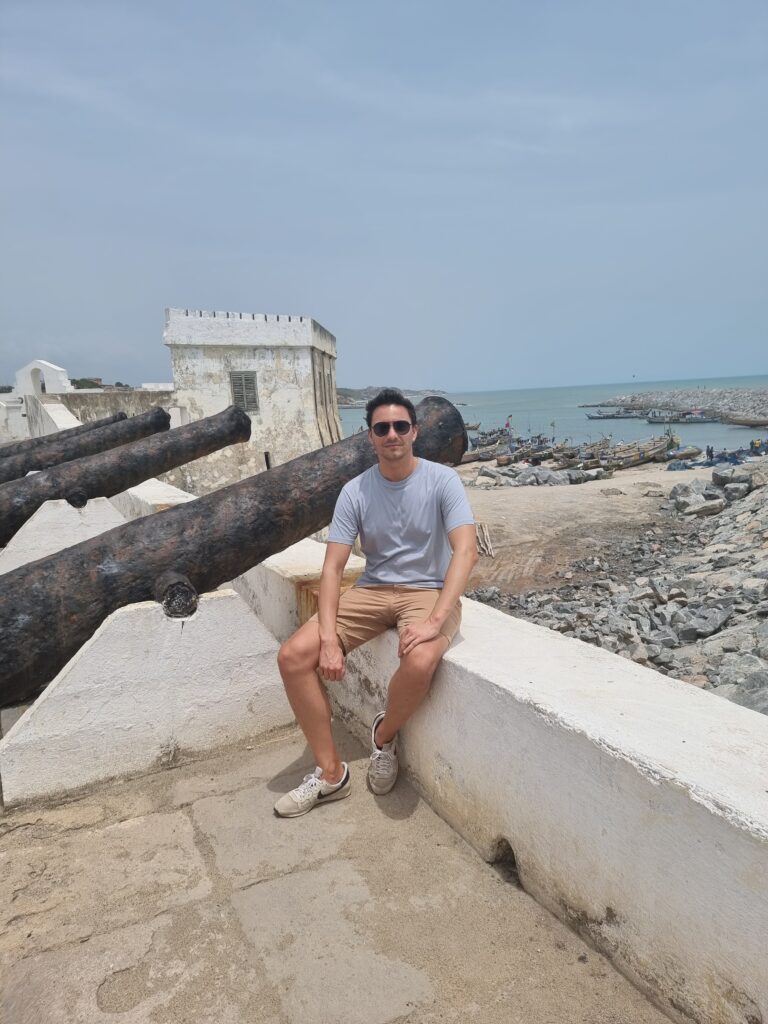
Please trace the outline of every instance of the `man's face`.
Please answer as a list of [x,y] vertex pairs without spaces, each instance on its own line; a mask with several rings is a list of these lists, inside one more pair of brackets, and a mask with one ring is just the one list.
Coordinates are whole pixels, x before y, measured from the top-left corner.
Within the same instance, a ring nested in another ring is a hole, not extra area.
[[[367,433],[380,462],[392,464],[411,457],[413,447],[417,434],[417,427],[411,426],[405,435],[398,434],[393,425],[397,422],[405,421],[410,424],[410,415],[405,407],[395,404],[376,407],[372,416],[371,427]],[[377,424],[388,424],[388,432],[382,437],[377,436],[375,428]]]

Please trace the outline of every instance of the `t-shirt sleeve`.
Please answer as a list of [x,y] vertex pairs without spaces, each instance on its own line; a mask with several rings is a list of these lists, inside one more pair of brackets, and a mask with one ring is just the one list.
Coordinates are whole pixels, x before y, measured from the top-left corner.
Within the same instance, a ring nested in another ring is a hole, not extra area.
[[354,501],[346,486],[340,492],[335,508],[328,535],[328,542],[352,545],[357,537],[359,530],[358,516]]
[[463,485],[459,476],[454,471],[446,476],[442,490],[441,499],[441,512],[446,531],[450,533],[455,528],[462,525],[475,524],[474,516]]

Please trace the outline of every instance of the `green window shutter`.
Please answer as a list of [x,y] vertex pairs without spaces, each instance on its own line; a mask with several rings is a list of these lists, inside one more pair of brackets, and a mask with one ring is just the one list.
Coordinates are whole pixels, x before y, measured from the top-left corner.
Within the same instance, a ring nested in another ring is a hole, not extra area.
[[259,409],[256,376],[256,372],[230,372],[230,378],[233,404],[248,412],[255,412]]

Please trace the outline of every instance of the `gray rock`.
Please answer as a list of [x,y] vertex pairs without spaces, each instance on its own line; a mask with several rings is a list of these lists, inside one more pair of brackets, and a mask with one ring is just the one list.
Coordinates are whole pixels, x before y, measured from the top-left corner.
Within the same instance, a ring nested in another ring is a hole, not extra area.
[[702,497],[700,504],[694,504],[683,510],[683,515],[691,515],[699,517],[715,515],[719,513],[726,507],[726,503],[725,499],[704,500]]
[[724,491],[724,495],[727,502],[729,503],[744,497],[749,493],[750,487],[749,483],[730,483],[725,486]]
[[689,483],[679,483],[674,485],[670,491],[669,497],[672,501],[676,501],[680,498],[685,497],[689,497],[693,492]]
[[707,637],[719,631],[732,615],[732,608],[711,607],[701,610],[691,617],[678,628],[678,636],[682,642],[692,642],[697,639]]
[[678,511],[684,513],[691,509],[703,505],[705,500],[702,494],[692,492],[686,495],[680,495],[675,500],[675,506]]
[[576,469],[569,469],[566,471],[570,484],[581,484],[587,482],[590,478],[584,470]]
[[751,471],[745,466],[738,466],[740,467],[714,468],[712,472],[712,482],[717,486],[723,488],[730,484],[750,484]]
[[733,702],[757,712],[768,714],[768,688],[762,690],[750,691],[740,690],[731,698]]
[[666,604],[669,599],[669,593],[660,580],[651,578],[650,582],[650,586],[653,592],[654,597],[659,604]]
[[703,495],[706,500],[722,498],[726,496],[726,492],[713,484],[709,484],[704,490]]
[[651,633],[651,639],[653,644],[666,649],[678,647],[679,639],[676,631],[668,626],[665,626],[656,630]]
[[718,685],[732,684],[743,687],[747,679],[755,675],[759,675],[766,672],[766,665],[762,660],[753,655],[733,654],[725,654],[721,660],[717,670]]

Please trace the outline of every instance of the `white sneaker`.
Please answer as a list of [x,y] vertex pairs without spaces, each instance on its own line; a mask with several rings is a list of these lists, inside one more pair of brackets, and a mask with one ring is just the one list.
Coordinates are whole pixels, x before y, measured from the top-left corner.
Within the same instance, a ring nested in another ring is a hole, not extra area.
[[296,817],[307,813],[319,803],[339,800],[349,796],[351,789],[351,781],[347,762],[343,764],[343,777],[337,784],[329,784],[322,777],[322,772],[319,767],[315,769],[314,773],[307,775],[298,787],[281,797],[274,805],[274,810],[277,815],[283,817]]
[[397,745],[397,735],[390,742],[378,748],[375,738],[377,726],[385,718],[385,713],[381,712],[375,718],[372,725],[371,736],[372,751],[368,771],[368,781],[371,791],[377,795],[384,795],[390,792],[396,783],[398,772]]

